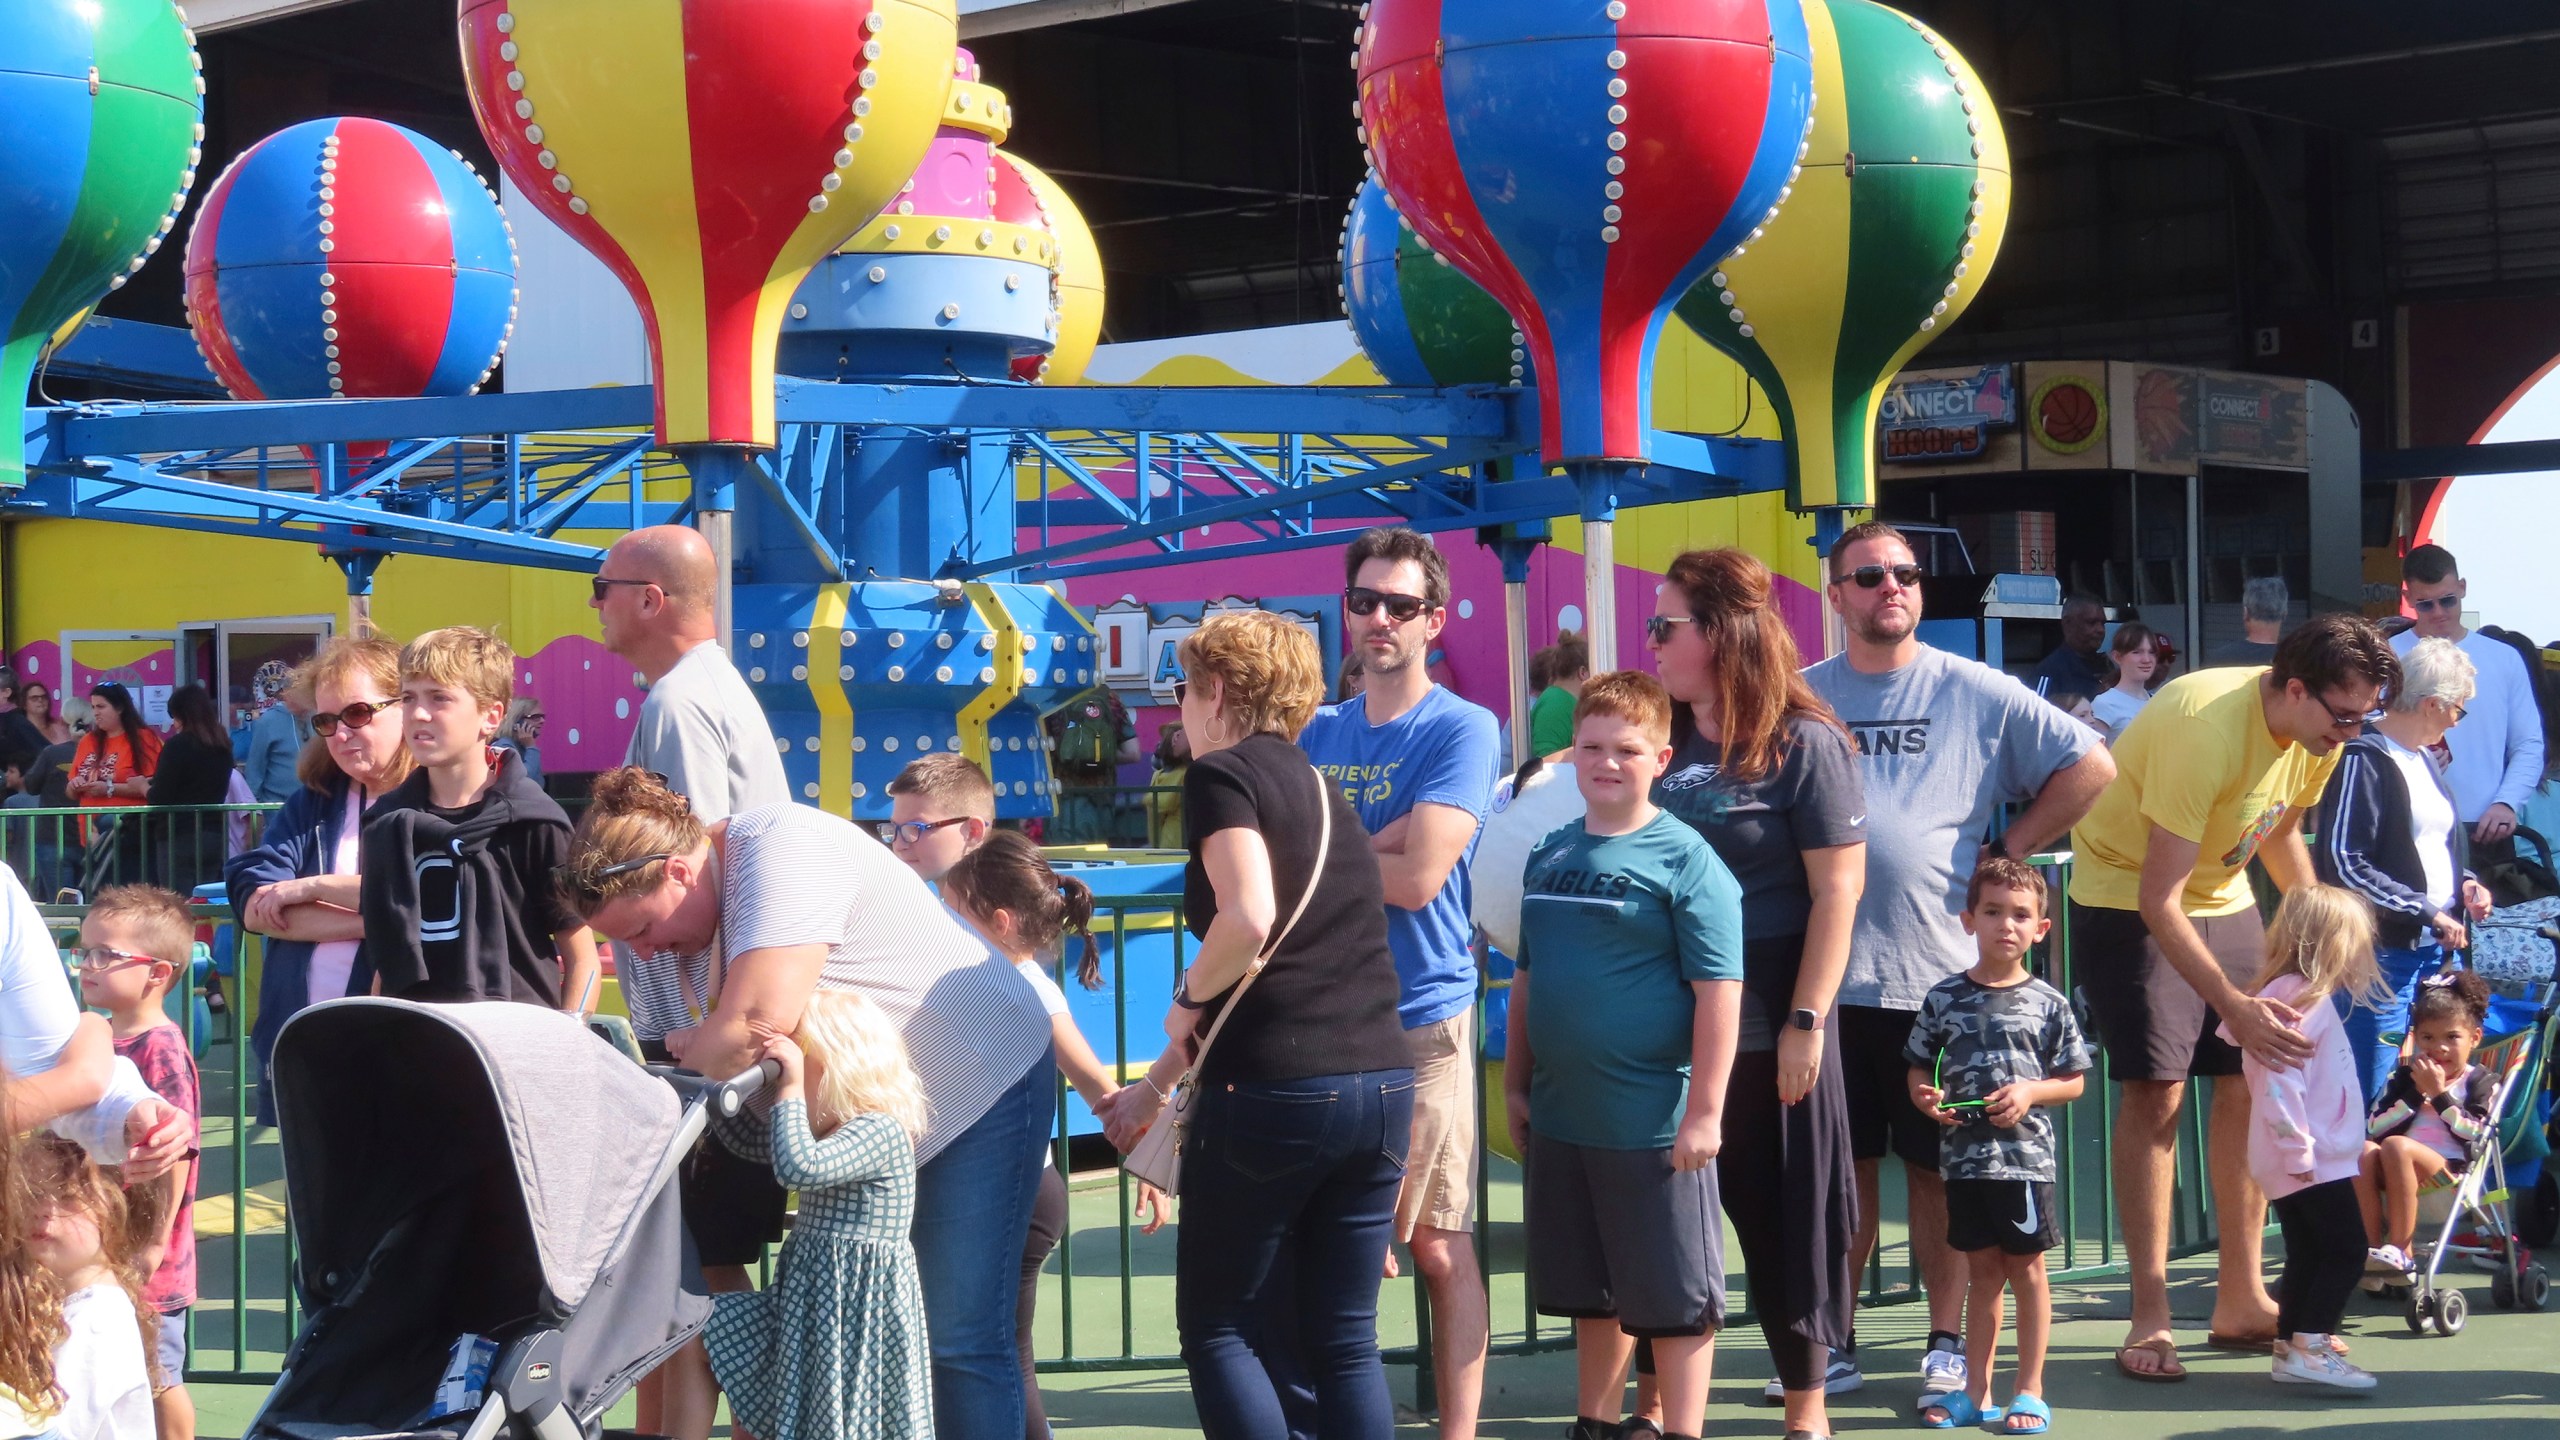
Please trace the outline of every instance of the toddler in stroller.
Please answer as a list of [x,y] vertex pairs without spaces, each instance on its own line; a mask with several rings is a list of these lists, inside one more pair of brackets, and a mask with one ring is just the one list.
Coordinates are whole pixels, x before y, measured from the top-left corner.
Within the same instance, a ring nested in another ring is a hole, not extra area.
[[360,997],[321,1004],[297,1014],[280,1033],[272,1059],[286,1187],[298,1234],[295,1280],[309,1314],[246,1440],[426,1440],[597,1440],[606,1411],[658,1363],[700,1331],[709,1313],[671,1179],[713,1113],[732,1114],[771,1076],[766,1066],[728,1083],[665,1084],[561,1013],[517,1004],[428,1005]]

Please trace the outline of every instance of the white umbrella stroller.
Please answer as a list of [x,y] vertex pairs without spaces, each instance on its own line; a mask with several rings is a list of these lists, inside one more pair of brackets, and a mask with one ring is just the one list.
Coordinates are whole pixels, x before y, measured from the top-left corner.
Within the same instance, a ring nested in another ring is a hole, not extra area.
[[[769,1064],[729,1083],[642,1069],[564,1014],[507,1002],[436,1005],[362,998],[328,1002],[299,1013],[281,1031],[272,1060],[286,1186],[297,1237],[295,1280],[309,1314],[246,1440],[339,1440],[400,1436],[474,1440],[595,1440],[606,1410],[703,1326],[710,1312],[672,1180],[714,1111],[730,1115],[771,1078]],[[449,1360],[470,1336],[496,1347],[477,1386],[447,1382]]]

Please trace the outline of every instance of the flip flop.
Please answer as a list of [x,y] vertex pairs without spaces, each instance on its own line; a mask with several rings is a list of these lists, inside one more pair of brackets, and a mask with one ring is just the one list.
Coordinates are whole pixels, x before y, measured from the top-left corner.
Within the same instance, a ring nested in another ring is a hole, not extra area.
[[[2013,1396],[2002,1423],[1994,1424],[1987,1421],[1985,1427],[2006,1435],[2033,1435],[2045,1433],[2051,1429],[2052,1413],[2046,1402],[2039,1396],[2032,1394],[2018,1394]],[[2032,1425],[2019,1426],[2006,1424],[2005,1419],[2025,1416],[2035,1420]]]
[[1944,1395],[1931,1407],[1945,1412],[1944,1420],[1930,1420],[1924,1413],[1920,1423],[1924,1428],[1939,1429],[1979,1426],[2000,1420],[2007,1412],[2000,1407],[1978,1407],[1966,1393],[1960,1391]]
[[2208,1348],[2221,1351],[2264,1355],[2272,1353],[2272,1348],[2279,1337],[2274,1329],[2261,1332],[2240,1333],[2216,1331],[2209,1331],[2204,1343]]
[[[2114,1358],[2121,1375],[2134,1381],[2146,1383],[2179,1383],[2188,1378],[2188,1372],[2178,1361],[2174,1342],[2164,1337],[2119,1347]],[[2126,1356],[2136,1351],[2149,1351],[2157,1357],[2163,1368],[2155,1372],[2138,1371],[2127,1364]]]

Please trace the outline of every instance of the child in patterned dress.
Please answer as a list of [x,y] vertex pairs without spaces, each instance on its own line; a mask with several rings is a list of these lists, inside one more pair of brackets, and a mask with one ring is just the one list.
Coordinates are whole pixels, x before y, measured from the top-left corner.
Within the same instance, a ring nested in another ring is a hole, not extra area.
[[718,1295],[705,1338],[714,1375],[729,1401],[737,1430],[768,1440],[932,1440],[933,1417],[923,1300],[910,1234],[916,1178],[913,1142],[927,1119],[924,1095],[895,1026],[877,1006],[855,991],[821,991],[811,998],[796,1035],[769,1039],[764,1054],[782,1067],[768,1128],[775,1179],[799,1192],[798,1215],[768,1290]]

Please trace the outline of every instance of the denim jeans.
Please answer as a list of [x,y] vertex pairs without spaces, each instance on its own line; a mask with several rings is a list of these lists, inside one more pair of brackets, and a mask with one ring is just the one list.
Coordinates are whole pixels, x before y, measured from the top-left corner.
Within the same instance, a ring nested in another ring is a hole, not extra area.
[[[1377,1347],[1377,1302],[1411,1130],[1413,1072],[1396,1070],[1276,1081],[1215,1084],[1202,1093],[1184,1165],[1181,1219],[1177,1240],[1177,1321],[1196,1406],[1206,1440],[1280,1440],[1292,1432],[1277,1382],[1255,1346],[1276,1323],[1296,1331],[1290,1368],[1302,1366],[1315,1395],[1315,1432],[1331,1440],[1388,1440],[1395,1418]],[[1294,1324],[1273,1307],[1276,1293],[1286,1288]]]
[[1053,1056],[1046,1053],[978,1119],[918,1170],[915,1216],[911,1232],[927,1316],[936,1435],[951,1437],[1020,1437],[1026,1425],[1015,1335],[1021,1257],[1042,1172],[1041,1156],[1054,1122],[1056,1075]]
[[2383,1040],[2384,1036],[2405,1036],[2416,987],[2421,977],[2435,972],[2445,960],[2442,948],[2431,944],[2411,949],[2377,948],[2377,961],[2392,995],[2378,1009],[2357,1005],[2348,1011],[2343,1027],[2369,1104],[2378,1098],[2398,1061],[2398,1040]]

